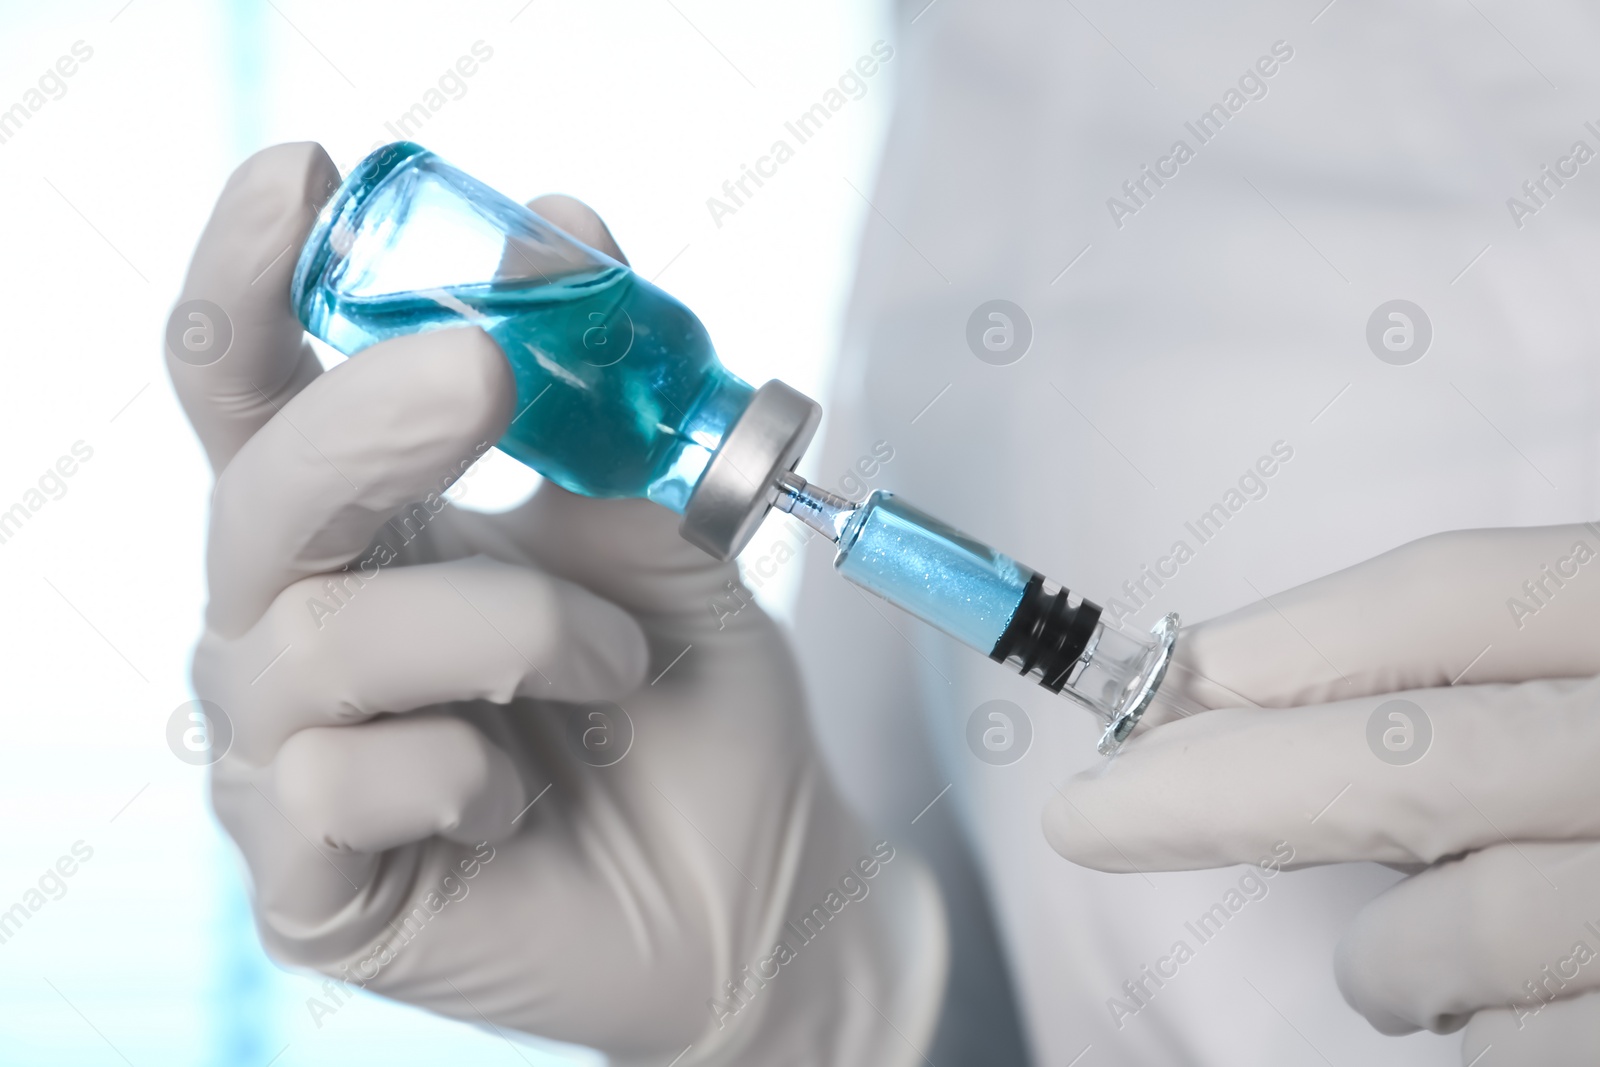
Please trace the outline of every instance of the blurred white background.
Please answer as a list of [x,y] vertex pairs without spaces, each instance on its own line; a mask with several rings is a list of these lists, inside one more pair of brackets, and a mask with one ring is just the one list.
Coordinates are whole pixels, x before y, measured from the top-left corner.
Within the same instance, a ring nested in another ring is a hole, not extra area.
[[[520,199],[555,190],[583,197],[604,215],[635,265],[703,317],[728,367],[754,383],[777,376],[822,397],[865,203],[893,88],[892,64],[719,227],[705,205],[886,32],[880,5],[837,0],[752,6],[721,0],[556,0],[318,5],[305,0],[107,0],[95,3],[8,5],[0,16],[0,111],[24,101],[62,55],[93,51],[0,146],[0,203],[7,204],[0,288],[9,297],[0,410],[0,512],[21,500],[78,441],[93,453],[0,549],[6,701],[0,713],[0,913],[21,901],[75,844],[91,856],[0,946],[0,1062],[78,1065],[540,1064],[565,1060],[365,995],[317,1020],[307,1007],[319,984],[279,971],[263,957],[250,924],[240,864],[204,803],[204,771],[175,759],[163,735],[169,715],[188,698],[187,661],[203,609],[202,549],[209,474],[161,369],[161,334],[193,244],[228,173],[254,150],[283,140],[320,140],[346,172],[479,41],[493,56],[412,137],[486,182]],[[472,480],[476,503],[505,503],[531,487],[518,468],[489,471]],[[800,568],[765,589],[781,605]]]

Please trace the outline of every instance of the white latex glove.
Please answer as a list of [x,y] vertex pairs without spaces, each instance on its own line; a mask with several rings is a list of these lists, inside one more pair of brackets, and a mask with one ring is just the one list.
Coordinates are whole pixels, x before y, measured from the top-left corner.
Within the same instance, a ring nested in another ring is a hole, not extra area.
[[[224,709],[235,735],[211,782],[214,808],[249,864],[259,933],[272,956],[462,1020],[600,1047],[619,1064],[913,1064],[932,1031],[944,981],[943,912],[931,879],[907,850],[876,844],[847,814],[818,763],[792,658],[772,622],[753,608],[718,623],[708,604],[736,574],[680,540],[676,516],[646,501],[591,501],[548,486],[525,507],[498,517],[456,511],[437,496],[512,419],[513,383],[500,349],[478,329],[451,330],[387,341],[322,374],[285,296],[301,243],[338,176],[320,147],[301,143],[262,151],[231,178],[201,239],[180,301],[211,300],[233,324],[232,346],[219,362],[168,358],[174,384],[218,472],[207,555],[211,598],[192,670],[197,694]],[[621,259],[602,222],[576,201],[551,197],[537,206],[554,223]],[[820,907],[809,941],[791,928]]]
[[[1130,741],[1114,761],[1070,780],[1044,811],[1044,830],[1054,849],[1075,862],[1106,871],[1184,870],[1258,861],[1286,843],[1297,866],[1370,859],[1417,873],[1365,906],[1341,941],[1334,966],[1347,1001],[1385,1033],[1466,1028],[1462,1063],[1527,1067],[1594,1063],[1600,1051],[1600,747],[1600,584],[1600,530],[1592,525],[1457,532],[1430,537],[1185,632],[1173,681],[1211,711],[1155,726]],[[1369,744],[1369,721],[1390,696],[1400,694],[1426,714],[1432,736],[1384,712]]]

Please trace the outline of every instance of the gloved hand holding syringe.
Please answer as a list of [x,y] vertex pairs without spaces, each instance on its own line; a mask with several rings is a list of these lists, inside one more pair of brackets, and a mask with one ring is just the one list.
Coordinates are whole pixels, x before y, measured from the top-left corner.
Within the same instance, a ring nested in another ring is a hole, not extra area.
[[308,330],[348,356],[390,337],[471,322],[494,336],[511,364],[518,392],[517,414],[499,447],[570,491],[597,497],[646,497],[682,515],[682,536],[719,559],[732,559],[748,543],[770,506],[790,513],[840,546],[834,565],[845,578],[1091,710],[1107,724],[1099,749],[1108,755],[1130,734],[1163,680],[1179,627],[1170,614],[1145,638],[1106,627],[1098,606],[881,490],[857,504],[818,489],[791,473],[820,421],[819,405],[777,380],[755,390],[721,367],[703,327],[691,312],[617,261],[570,238],[535,214],[411,143],[381,148],[359,164],[325,209],[304,247],[290,295]]

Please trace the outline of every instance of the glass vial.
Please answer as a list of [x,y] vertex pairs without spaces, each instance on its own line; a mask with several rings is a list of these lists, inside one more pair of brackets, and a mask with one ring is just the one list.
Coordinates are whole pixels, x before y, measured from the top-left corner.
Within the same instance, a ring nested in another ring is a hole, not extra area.
[[299,258],[291,290],[293,305],[308,330],[347,356],[394,336],[473,323],[487,331],[504,351],[516,383],[515,415],[499,447],[567,490],[592,497],[645,497],[684,516],[683,535],[720,558],[731,558],[752,534],[767,506],[771,479],[794,464],[814,432],[821,409],[780,381],[755,389],[721,366],[702,323],[685,306],[609,256],[580,243],[532,212],[411,142],[381,147],[358,165],[324,209]]
[[1099,607],[884,491],[875,491],[858,505],[820,490],[791,473],[779,478],[775,505],[828,536],[839,546],[834,564],[840,575],[1001,663],[1009,663],[1050,691],[1067,696],[1099,717],[1106,727],[1098,749],[1109,755],[1127,738],[1155,695],[1165,675],[1178,631],[1178,616],[1168,614],[1146,638],[1106,627]]

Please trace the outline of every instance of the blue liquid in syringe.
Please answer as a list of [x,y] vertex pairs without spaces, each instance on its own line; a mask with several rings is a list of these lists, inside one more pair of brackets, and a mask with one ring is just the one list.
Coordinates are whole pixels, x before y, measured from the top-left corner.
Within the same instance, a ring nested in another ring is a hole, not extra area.
[[889,494],[877,492],[862,505],[842,533],[835,566],[844,577],[873,592],[976,649],[988,653],[995,648],[1018,609],[1032,571]]

